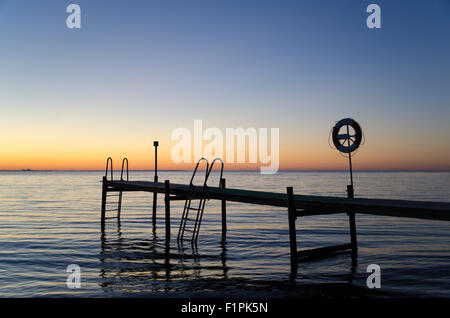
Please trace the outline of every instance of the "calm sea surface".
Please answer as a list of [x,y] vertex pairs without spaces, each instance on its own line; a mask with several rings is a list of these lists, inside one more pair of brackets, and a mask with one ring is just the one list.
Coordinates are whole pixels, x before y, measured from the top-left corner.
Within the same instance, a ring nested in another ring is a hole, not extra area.
[[[395,296],[450,297],[450,222],[357,215],[357,223],[359,250],[356,262],[347,254],[300,264],[295,281],[289,281],[290,268],[287,209],[227,203],[228,230],[226,241],[221,241],[220,202],[207,201],[197,249],[193,250],[189,242],[179,246],[176,238],[183,202],[172,202],[172,237],[169,254],[165,252],[163,199],[159,196],[157,228],[153,232],[151,218],[152,195],[147,193],[124,193],[120,226],[115,218],[106,221],[106,235],[102,238],[100,229],[101,184],[102,172],[0,172],[0,297],[30,297],[34,296],[57,297],[229,297],[284,297],[341,296],[386,297]],[[356,196],[421,200],[450,201],[450,172],[356,172],[355,177]],[[293,186],[296,194],[344,196],[349,174],[343,172],[282,172],[272,176],[263,176],[256,172],[225,172],[228,187],[284,192],[287,186]],[[343,214],[331,216],[304,217],[296,222],[299,249],[349,242],[348,218]],[[376,291],[366,288],[366,269],[369,264],[378,264],[381,268],[381,289]],[[81,269],[81,289],[69,289],[66,284],[67,274],[66,269],[69,264],[78,264]],[[179,183],[189,183],[190,172],[162,172],[159,179]],[[130,172],[130,180],[153,180],[153,172]]]

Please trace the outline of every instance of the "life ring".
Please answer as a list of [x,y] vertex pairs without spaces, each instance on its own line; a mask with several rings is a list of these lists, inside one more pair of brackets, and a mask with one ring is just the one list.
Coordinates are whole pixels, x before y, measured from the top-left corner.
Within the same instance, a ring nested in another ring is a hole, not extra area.
[[[341,152],[346,153],[350,153],[356,150],[360,146],[362,139],[362,131],[360,125],[356,121],[351,118],[345,118],[337,122],[333,128],[332,133],[332,138],[334,146]],[[355,133],[352,135],[348,134],[347,132],[343,134],[339,134],[340,129],[345,126],[349,126],[352,127]],[[346,140],[348,145],[344,145]],[[344,140],[344,143],[341,143],[341,140]]]

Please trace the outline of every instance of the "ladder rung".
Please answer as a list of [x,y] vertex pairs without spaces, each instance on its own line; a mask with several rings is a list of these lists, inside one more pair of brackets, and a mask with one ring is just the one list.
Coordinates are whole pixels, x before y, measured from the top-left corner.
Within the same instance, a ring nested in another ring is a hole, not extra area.
[[185,232],[191,232],[192,234],[193,230],[188,229],[184,229]]
[[198,212],[199,208],[194,208],[190,207],[187,209],[192,210],[197,210]]
[[115,196],[120,196],[120,194],[107,194],[108,197]]
[[105,209],[105,211],[118,211],[118,209]]
[[196,219],[186,218],[185,217],[186,220],[193,221],[198,221]]

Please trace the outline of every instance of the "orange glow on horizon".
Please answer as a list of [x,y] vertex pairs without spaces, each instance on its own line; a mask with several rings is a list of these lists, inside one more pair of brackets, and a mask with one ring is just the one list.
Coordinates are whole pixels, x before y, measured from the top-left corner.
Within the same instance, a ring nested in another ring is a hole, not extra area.
[[[176,142],[170,139],[171,131],[176,125],[165,126],[161,123],[148,129],[141,125],[134,131],[130,129],[123,131],[108,131],[108,126],[99,128],[94,125],[88,125],[74,131],[61,127],[36,130],[23,126],[3,126],[3,135],[11,136],[2,141],[2,156],[0,156],[0,170],[20,170],[24,169],[41,170],[105,170],[106,158],[112,156],[115,169],[120,169],[122,158],[128,157],[131,170],[152,170],[154,166],[154,155],[153,140],[159,140],[158,155],[158,170],[192,170],[195,164],[174,164],[171,159],[171,151]],[[385,135],[373,136],[364,144],[353,158],[352,162],[354,170],[450,170],[450,148],[429,142],[432,138],[421,135],[414,139],[400,135],[397,140],[386,143]],[[279,170],[348,170],[348,159],[329,147],[327,140],[327,129],[325,125],[314,131],[307,130],[311,127],[286,130],[280,129]],[[260,170],[260,164],[237,164],[225,163],[225,170]],[[155,138],[146,138],[141,136],[152,136]]]
[[[106,153],[100,151],[83,153],[76,156],[70,153],[10,153],[2,157],[0,161],[0,170],[20,170],[24,169],[39,170],[105,170],[106,159],[109,155],[113,158],[114,170],[120,170],[122,159],[126,156],[129,160],[130,170],[154,170],[154,155],[153,150],[144,153],[130,152],[126,155],[117,151]],[[373,153],[366,149],[361,149],[352,161],[354,170],[450,170],[449,160],[445,157],[410,156],[408,159],[408,153],[402,156],[395,156],[387,157],[377,153]],[[325,151],[312,154],[299,153],[294,151],[280,150],[280,163],[279,170],[348,170],[348,159],[330,148]],[[195,163],[183,163],[177,164],[173,163],[168,152],[162,152],[159,148],[158,155],[158,170],[192,170]],[[259,170],[262,165],[258,163],[254,164],[246,163],[225,163],[225,170]]]

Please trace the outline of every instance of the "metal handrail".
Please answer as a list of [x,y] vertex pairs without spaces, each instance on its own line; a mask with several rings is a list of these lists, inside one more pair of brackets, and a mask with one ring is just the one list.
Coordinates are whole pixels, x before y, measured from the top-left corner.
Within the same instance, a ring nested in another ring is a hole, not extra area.
[[125,181],[123,179],[124,166],[125,161],[126,163],[126,181],[129,181],[129,167],[128,160],[125,156],[125,158],[123,158],[121,172],[121,181]]
[[205,176],[204,186],[206,186],[207,179],[209,175],[209,163],[207,159],[202,157],[202,158],[199,159],[193,172],[189,185],[192,187],[193,185],[193,181],[196,173],[198,169],[198,167],[201,161],[206,161],[206,165]]
[[107,178],[108,169],[109,165],[110,160],[111,162],[111,169],[110,171],[111,181],[113,181],[113,162],[111,157],[108,157],[107,160],[105,172],[105,177]]
[[219,182],[219,188],[221,185],[222,180],[224,165],[224,163],[222,159],[217,157],[217,158],[214,159],[211,164],[209,170],[208,174],[208,178],[209,178],[209,174],[210,174],[213,168],[215,161],[218,160],[221,162],[221,168]]

